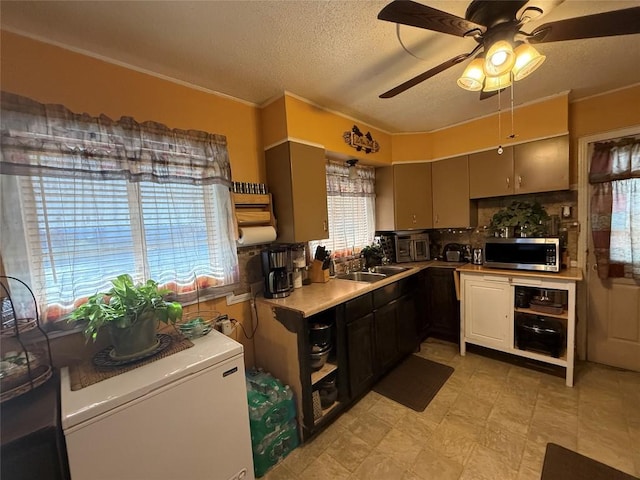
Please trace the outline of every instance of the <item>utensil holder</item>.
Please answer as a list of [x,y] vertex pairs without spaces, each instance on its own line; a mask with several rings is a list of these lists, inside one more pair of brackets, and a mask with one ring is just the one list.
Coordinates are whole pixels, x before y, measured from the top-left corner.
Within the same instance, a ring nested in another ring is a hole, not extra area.
[[312,283],[325,283],[329,281],[329,269],[322,269],[323,262],[315,259],[311,265],[310,276]]

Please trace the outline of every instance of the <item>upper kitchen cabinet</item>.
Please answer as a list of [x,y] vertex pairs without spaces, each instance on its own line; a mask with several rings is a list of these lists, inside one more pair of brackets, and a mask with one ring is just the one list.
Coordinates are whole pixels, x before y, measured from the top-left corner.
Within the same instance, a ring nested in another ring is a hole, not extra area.
[[272,194],[277,224],[277,242],[296,243],[328,238],[328,219],[325,160],[325,152],[322,148],[290,141],[288,141],[268,149],[265,153],[268,186]]
[[477,222],[477,207],[470,201],[469,192],[469,180],[468,155],[432,162],[433,224],[433,228],[453,228],[474,227]]
[[432,228],[432,224],[431,163],[413,163],[411,164],[402,164],[376,169],[376,230],[404,230]]
[[473,199],[509,195],[514,195],[514,183],[513,179],[514,163],[514,148],[510,146],[504,148],[503,154],[499,154],[496,148],[494,149],[469,155],[469,175],[470,179],[469,188],[470,198]]
[[519,194],[564,190],[569,189],[569,140],[567,135],[517,145],[513,147],[505,147],[503,154],[498,154],[497,149],[476,153],[469,156],[470,192],[470,199],[483,198]]
[[514,149],[514,165],[515,193],[520,194],[564,190],[569,189],[569,137],[566,135],[538,141],[516,145]]

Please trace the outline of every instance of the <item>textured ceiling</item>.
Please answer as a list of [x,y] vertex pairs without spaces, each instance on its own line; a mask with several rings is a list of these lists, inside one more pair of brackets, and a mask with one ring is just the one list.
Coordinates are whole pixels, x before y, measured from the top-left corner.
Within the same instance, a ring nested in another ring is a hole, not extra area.
[[[400,38],[415,57],[404,51],[398,40],[394,24],[377,20],[377,14],[388,1],[274,1],[48,1],[42,2],[1,0],[0,4],[2,28],[166,76],[259,105],[287,91],[390,132],[429,131],[495,112],[499,106],[497,96],[480,102],[478,93],[461,90],[455,83],[467,64],[458,65],[391,99],[379,99],[380,94],[406,80],[460,53],[467,53],[476,45],[475,41],[404,26],[399,29]],[[571,100],[640,83],[640,34],[616,37],[559,42],[536,47],[548,60],[529,77],[514,85],[515,106],[562,92],[571,91]],[[566,0],[540,19],[522,29],[528,32],[548,21],[640,5],[640,1],[620,1]],[[468,1],[423,0],[424,4],[464,17]],[[502,109],[508,106],[507,98],[502,94]]]

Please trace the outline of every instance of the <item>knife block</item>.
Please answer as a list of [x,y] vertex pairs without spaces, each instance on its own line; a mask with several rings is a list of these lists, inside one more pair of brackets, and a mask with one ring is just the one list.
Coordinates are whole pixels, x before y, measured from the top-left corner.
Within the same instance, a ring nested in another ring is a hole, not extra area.
[[329,269],[322,269],[323,262],[315,259],[311,265],[310,272],[310,278],[312,283],[325,283],[329,281]]

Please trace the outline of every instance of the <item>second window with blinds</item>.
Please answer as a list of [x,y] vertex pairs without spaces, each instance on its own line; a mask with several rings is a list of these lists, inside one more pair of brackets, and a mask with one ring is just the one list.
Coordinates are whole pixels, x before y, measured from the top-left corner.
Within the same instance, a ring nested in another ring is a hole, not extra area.
[[344,163],[328,160],[326,166],[327,200],[329,223],[329,238],[325,240],[310,242],[310,249],[313,254],[318,245],[322,245],[332,252],[336,258],[347,257],[359,252],[363,247],[372,243],[375,233],[375,168],[356,166],[357,178],[350,180],[348,167]]

